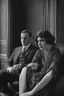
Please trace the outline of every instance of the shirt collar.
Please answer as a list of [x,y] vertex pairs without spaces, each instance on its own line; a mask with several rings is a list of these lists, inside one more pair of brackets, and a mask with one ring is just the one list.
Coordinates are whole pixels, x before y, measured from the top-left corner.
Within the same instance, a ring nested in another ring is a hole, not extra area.
[[26,50],[29,48],[30,44],[26,45],[28,46],[24,46],[23,45],[23,49],[25,47],[25,51]]

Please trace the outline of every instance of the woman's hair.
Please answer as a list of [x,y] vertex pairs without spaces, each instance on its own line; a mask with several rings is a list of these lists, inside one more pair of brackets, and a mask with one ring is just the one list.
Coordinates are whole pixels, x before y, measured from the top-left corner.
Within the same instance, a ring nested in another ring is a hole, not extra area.
[[24,33],[28,33],[29,37],[32,37],[32,33],[31,32],[27,30],[23,30],[21,33],[21,34]]
[[39,31],[36,36],[35,39],[36,43],[38,43],[37,39],[38,37],[43,38],[45,38],[43,39],[47,42],[45,43],[52,45],[54,43],[55,39],[54,37],[49,31],[45,30],[46,31]]

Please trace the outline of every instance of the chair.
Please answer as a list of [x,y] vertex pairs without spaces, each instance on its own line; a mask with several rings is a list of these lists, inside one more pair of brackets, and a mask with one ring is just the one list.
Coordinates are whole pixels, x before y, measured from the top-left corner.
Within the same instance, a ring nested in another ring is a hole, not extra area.
[[56,44],[56,47],[60,49],[61,55],[61,61],[59,73],[60,73],[60,77],[58,81],[52,90],[51,94],[49,95],[52,96],[64,96],[64,45],[62,44]]
[[[62,44],[56,44],[55,46],[60,49],[61,55],[61,61],[59,73],[60,73],[60,77],[58,81],[52,90],[50,96],[64,96],[64,45]],[[8,83],[8,87],[13,93],[18,92],[19,88],[19,82],[18,81],[14,81],[12,84]]]

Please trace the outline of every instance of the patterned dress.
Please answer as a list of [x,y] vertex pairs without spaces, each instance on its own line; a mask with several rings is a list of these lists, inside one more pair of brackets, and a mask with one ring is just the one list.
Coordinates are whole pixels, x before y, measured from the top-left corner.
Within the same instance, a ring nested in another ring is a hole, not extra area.
[[33,62],[37,62],[39,65],[37,69],[37,70],[32,69],[32,67],[29,67],[27,70],[27,81],[26,79],[27,83],[27,90],[29,90],[33,89],[36,84],[51,70],[53,70],[53,77],[51,81],[48,83],[50,84],[48,84],[38,92],[34,95],[37,96],[48,96],[48,95],[50,92],[50,90],[53,83],[54,86],[53,82],[55,82],[57,78],[59,71],[59,65],[61,57],[61,53],[60,53],[59,49],[53,46],[52,46],[48,53],[48,54],[45,55],[44,52],[45,51],[39,50],[38,49],[32,61]]

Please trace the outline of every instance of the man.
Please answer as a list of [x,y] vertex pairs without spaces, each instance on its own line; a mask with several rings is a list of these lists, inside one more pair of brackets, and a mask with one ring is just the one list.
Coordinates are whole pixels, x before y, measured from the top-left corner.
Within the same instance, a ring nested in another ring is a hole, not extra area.
[[12,83],[13,81],[17,81],[19,79],[19,75],[21,71],[24,66],[28,66],[26,65],[29,64],[32,60],[33,57],[35,53],[38,48],[35,46],[31,44],[31,39],[32,35],[31,32],[30,32],[27,30],[23,30],[21,33],[21,42],[22,46],[15,48],[11,56],[8,61],[10,65],[13,65],[9,67],[8,66],[7,70],[3,71],[4,70],[0,70],[0,85],[1,85],[5,86],[7,83],[8,82]]
[[[12,65],[13,63],[13,66],[12,67],[8,67],[7,70],[10,72],[15,71],[19,71],[16,69],[19,69],[20,67],[20,69],[28,64],[29,63],[30,63],[37,49],[37,47],[31,44],[31,39],[32,35],[31,32],[26,31],[28,30],[23,30],[21,33],[21,42],[22,46],[15,48],[11,56],[12,57],[10,57],[8,62]],[[25,52],[24,53],[24,51],[25,51]],[[24,57],[24,55],[25,55],[25,56]],[[22,70],[20,70],[20,71],[21,71]]]

